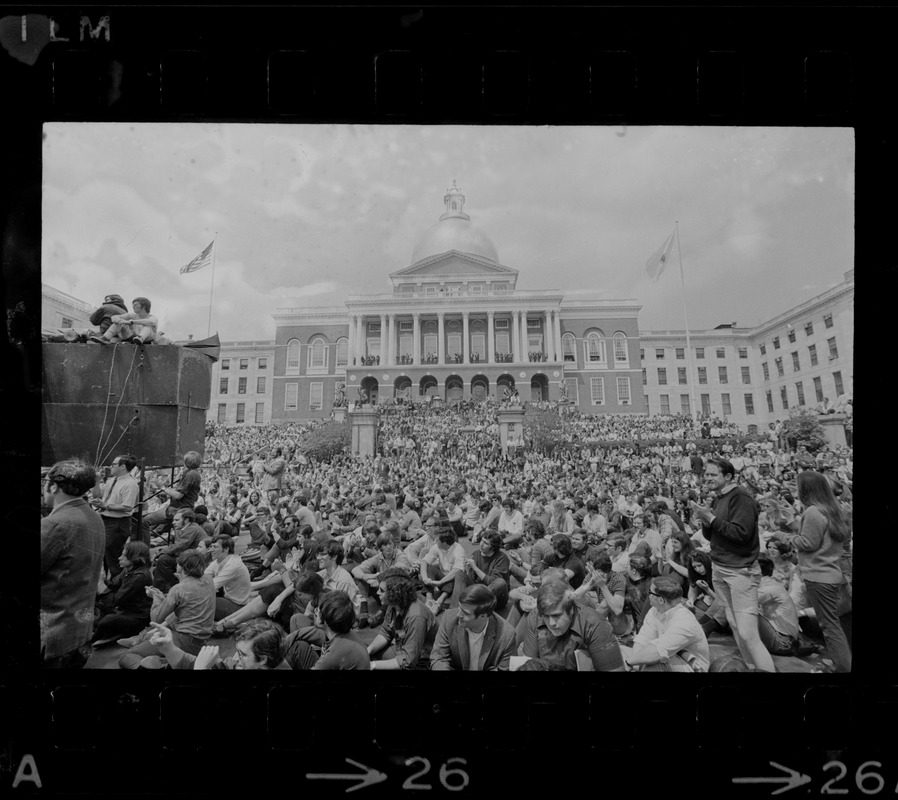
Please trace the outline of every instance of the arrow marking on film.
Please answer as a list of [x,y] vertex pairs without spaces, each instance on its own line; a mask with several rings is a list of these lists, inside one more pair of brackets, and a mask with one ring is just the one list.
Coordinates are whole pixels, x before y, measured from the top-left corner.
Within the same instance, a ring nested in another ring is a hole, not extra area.
[[316,773],[306,774],[306,778],[310,780],[318,779],[333,780],[360,780],[361,782],[346,789],[346,793],[382,782],[387,779],[387,775],[377,770],[368,767],[360,763],[349,758],[345,758],[346,762],[364,771],[364,774],[354,773],[350,774],[334,773]]
[[750,784],[759,784],[766,783],[770,784],[783,783],[787,784],[771,793],[773,796],[779,794],[811,782],[811,777],[774,762],[770,760],[769,765],[789,774],[785,776],[765,777],[740,777],[731,779],[733,783]]

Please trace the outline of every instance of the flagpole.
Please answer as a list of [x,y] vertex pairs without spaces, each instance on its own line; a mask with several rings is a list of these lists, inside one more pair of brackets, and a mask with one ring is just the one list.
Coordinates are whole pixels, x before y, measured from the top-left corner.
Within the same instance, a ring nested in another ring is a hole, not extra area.
[[209,312],[207,328],[207,339],[211,334],[212,299],[214,288],[214,276],[216,257],[217,230],[214,235],[212,251],[212,271],[210,285],[210,291]]
[[695,383],[693,354],[690,339],[690,329],[688,317],[687,300],[685,280],[681,251],[678,222],[678,220],[675,220],[675,226],[677,242],[677,248],[683,294],[684,317],[687,359],[687,364],[689,375],[690,399],[693,418],[697,418],[698,413],[698,409],[695,398]]

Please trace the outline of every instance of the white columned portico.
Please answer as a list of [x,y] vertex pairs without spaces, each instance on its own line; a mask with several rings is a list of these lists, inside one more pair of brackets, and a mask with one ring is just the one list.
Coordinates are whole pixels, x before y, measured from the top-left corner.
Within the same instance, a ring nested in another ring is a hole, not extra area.
[[351,314],[348,317],[348,321],[347,366],[353,366],[355,334],[355,316]]
[[487,311],[487,344],[486,363],[491,364],[495,363],[495,343],[494,320],[494,311]]
[[462,314],[463,327],[462,342],[462,351],[461,349],[463,363],[468,363],[469,359],[468,353],[469,351],[469,311],[463,311]]
[[554,348],[554,329],[552,323],[552,311],[548,308],[544,313],[544,319],[543,328],[544,332],[543,343],[543,348],[547,355],[547,360],[550,361],[554,360],[553,356]]
[[514,309],[511,316],[510,337],[510,344],[512,352],[512,359],[515,363],[520,360],[519,324],[520,316],[520,311]]
[[385,358],[385,346],[386,324],[386,314],[382,313],[380,315],[380,331],[379,340],[380,344],[379,348],[380,358],[380,362],[384,364]]
[[388,366],[393,364],[395,347],[394,343],[395,333],[395,314],[391,313],[387,315],[387,345],[385,362]]
[[413,315],[413,338],[412,357],[415,365],[419,365],[421,361],[420,321],[420,313],[415,312]]
[[563,344],[561,334],[560,309],[555,309],[554,314],[554,334],[556,349],[554,356],[557,361],[564,362],[563,349]]
[[527,311],[522,309],[520,324],[521,352],[521,361],[524,362],[528,360],[528,353],[529,349],[527,327]]
[[445,320],[444,321],[445,312],[440,311],[438,314],[438,364],[445,364],[445,332],[444,328]]

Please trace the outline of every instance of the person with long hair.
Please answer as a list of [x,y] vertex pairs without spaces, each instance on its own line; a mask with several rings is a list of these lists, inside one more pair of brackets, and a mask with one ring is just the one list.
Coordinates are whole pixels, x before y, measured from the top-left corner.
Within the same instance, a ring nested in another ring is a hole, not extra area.
[[91,644],[96,647],[139,633],[149,624],[152,600],[144,590],[153,584],[150,572],[150,549],[143,541],[131,540],[126,543],[117,561],[121,570],[111,581],[105,592],[98,596],[97,607],[101,615]]
[[669,539],[669,553],[663,561],[659,563],[659,575],[670,575],[679,581],[683,590],[684,597],[689,595],[689,566],[691,562],[692,556],[696,549],[694,543],[688,535],[681,531],[675,531]]
[[822,473],[806,469],[797,476],[798,497],[804,507],[799,533],[773,532],[773,539],[789,543],[798,553],[799,570],[804,581],[808,596],[823,634],[825,645],[836,672],[851,672],[851,648],[839,618],[847,597],[847,580],[840,567],[843,551],[850,541],[850,531],[830,484]]
[[[430,655],[438,625],[434,614],[419,597],[415,589],[415,583],[404,569],[391,567],[378,574],[378,594],[385,611],[382,629],[368,647],[372,670],[429,669]],[[374,655],[379,655],[379,660],[374,660]]]

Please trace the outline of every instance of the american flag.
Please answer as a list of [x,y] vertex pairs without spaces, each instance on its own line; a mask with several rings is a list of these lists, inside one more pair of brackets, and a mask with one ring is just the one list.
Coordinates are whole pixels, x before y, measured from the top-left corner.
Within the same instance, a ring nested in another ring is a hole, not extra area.
[[202,252],[180,270],[180,274],[188,273],[199,270],[211,264],[213,257],[213,253],[214,239]]

